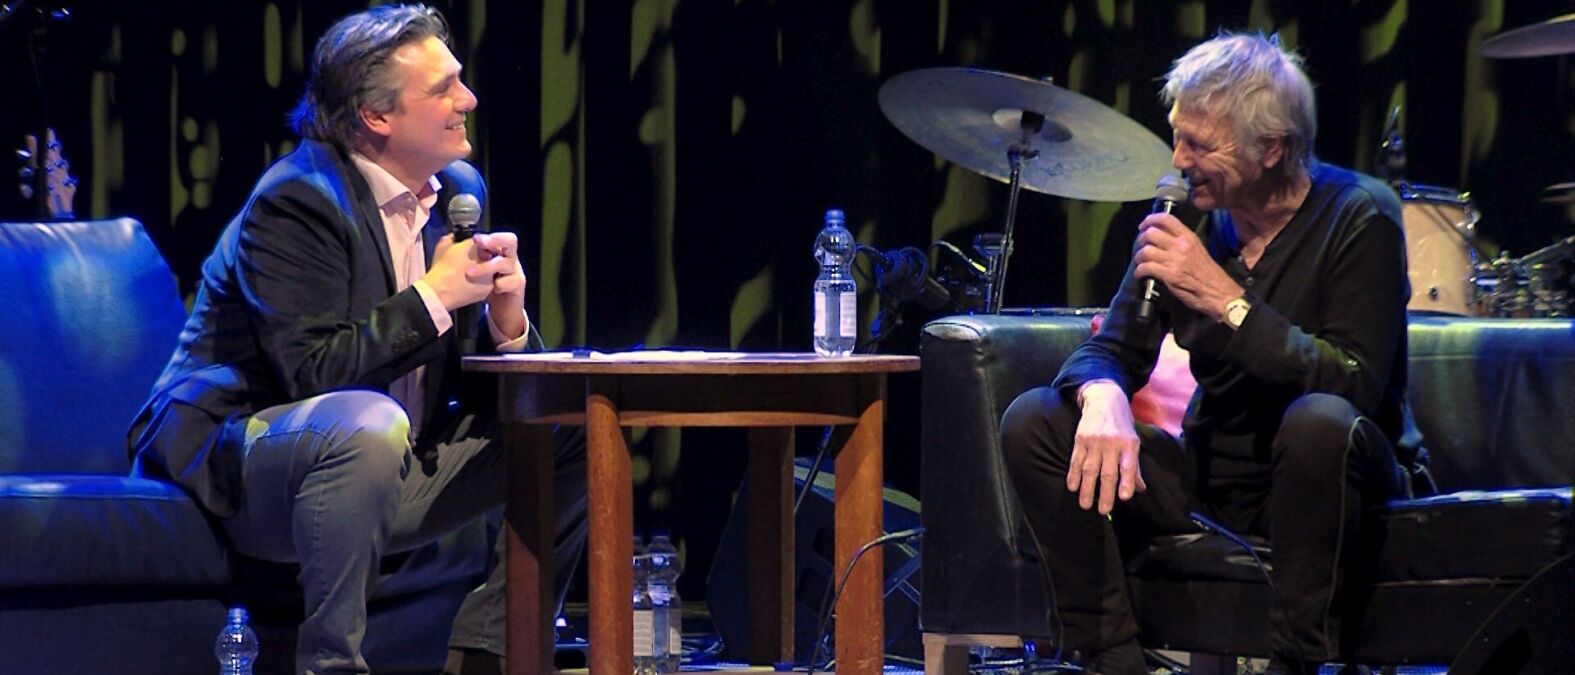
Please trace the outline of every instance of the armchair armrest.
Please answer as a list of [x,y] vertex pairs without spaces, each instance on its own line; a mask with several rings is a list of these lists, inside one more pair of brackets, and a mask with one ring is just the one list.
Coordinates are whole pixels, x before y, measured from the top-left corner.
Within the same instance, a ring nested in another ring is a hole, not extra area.
[[1059,314],[1047,315],[955,316],[932,321],[921,334],[921,483],[922,521],[927,530],[924,545],[922,628],[928,632],[1003,634],[1043,637],[1053,635],[1052,611],[1039,557],[1004,466],[998,443],[998,426],[1003,411],[1022,391],[1049,384],[1070,352],[1091,334],[1089,314]]

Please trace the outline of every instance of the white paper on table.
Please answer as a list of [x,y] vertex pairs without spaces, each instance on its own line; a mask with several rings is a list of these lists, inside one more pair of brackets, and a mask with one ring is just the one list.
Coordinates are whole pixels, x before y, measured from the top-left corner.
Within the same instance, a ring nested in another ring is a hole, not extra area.
[[561,360],[565,361],[584,360],[611,362],[675,362],[744,359],[748,354],[744,352],[695,350],[636,350],[612,352],[603,352],[592,350],[574,350],[531,353],[511,353],[502,356],[522,360]]

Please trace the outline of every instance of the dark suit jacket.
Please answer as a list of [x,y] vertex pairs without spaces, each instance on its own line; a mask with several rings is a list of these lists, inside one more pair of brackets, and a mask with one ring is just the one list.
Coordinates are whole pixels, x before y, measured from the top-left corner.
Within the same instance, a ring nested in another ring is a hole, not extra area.
[[[306,140],[265,172],[242,211],[230,222],[205,263],[194,307],[171,359],[129,432],[128,441],[136,472],[176,481],[210,512],[223,518],[234,513],[242,503],[240,451],[247,418],[261,409],[337,390],[362,389],[385,391],[396,378],[426,364],[425,433],[445,427],[452,416],[467,410],[492,412],[497,388],[460,371],[454,329],[439,336],[418,293],[412,287],[395,293],[395,277],[380,211],[368,186],[343,148]],[[424,234],[429,262],[435,241],[448,232],[446,209],[450,196],[468,191],[486,204],[485,186],[473,165],[457,161],[438,175],[443,187]],[[482,318],[477,341],[491,346]]]

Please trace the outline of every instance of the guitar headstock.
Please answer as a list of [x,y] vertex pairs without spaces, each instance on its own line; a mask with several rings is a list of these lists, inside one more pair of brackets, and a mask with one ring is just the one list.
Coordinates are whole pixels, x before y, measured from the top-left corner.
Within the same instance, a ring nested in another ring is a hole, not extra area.
[[70,175],[70,163],[63,157],[61,144],[56,137],[54,131],[49,129],[41,162],[36,135],[29,134],[24,137],[24,148],[18,150],[17,155],[25,164],[19,172],[21,179],[18,188],[25,200],[35,199],[35,178],[40,170],[44,172],[44,186],[48,192],[47,209],[51,217],[57,219],[69,219],[74,217],[74,199],[77,189],[78,181]]

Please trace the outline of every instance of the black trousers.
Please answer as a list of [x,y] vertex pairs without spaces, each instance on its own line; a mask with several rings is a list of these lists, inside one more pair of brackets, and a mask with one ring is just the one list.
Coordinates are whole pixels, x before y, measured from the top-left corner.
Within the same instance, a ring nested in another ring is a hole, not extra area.
[[1118,500],[1110,519],[1079,507],[1077,494],[1066,489],[1066,477],[1080,411],[1051,388],[1038,388],[1019,396],[1004,414],[1000,438],[1005,461],[1049,571],[1067,653],[1093,654],[1139,635],[1126,584],[1121,552],[1154,535],[1199,532],[1188,514],[1200,512],[1240,534],[1266,535],[1272,546],[1272,577],[1277,593],[1270,618],[1270,643],[1275,655],[1290,659],[1329,660],[1337,657],[1343,594],[1339,592],[1358,561],[1363,508],[1400,494],[1402,472],[1382,431],[1343,398],[1327,394],[1306,394],[1295,401],[1282,416],[1263,483],[1220,492],[1198,484],[1197,476],[1206,475],[1207,449],[1189,447],[1156,426],[1137,425],[1141,446],[1139,465],[1148,488],[1125,503]]

